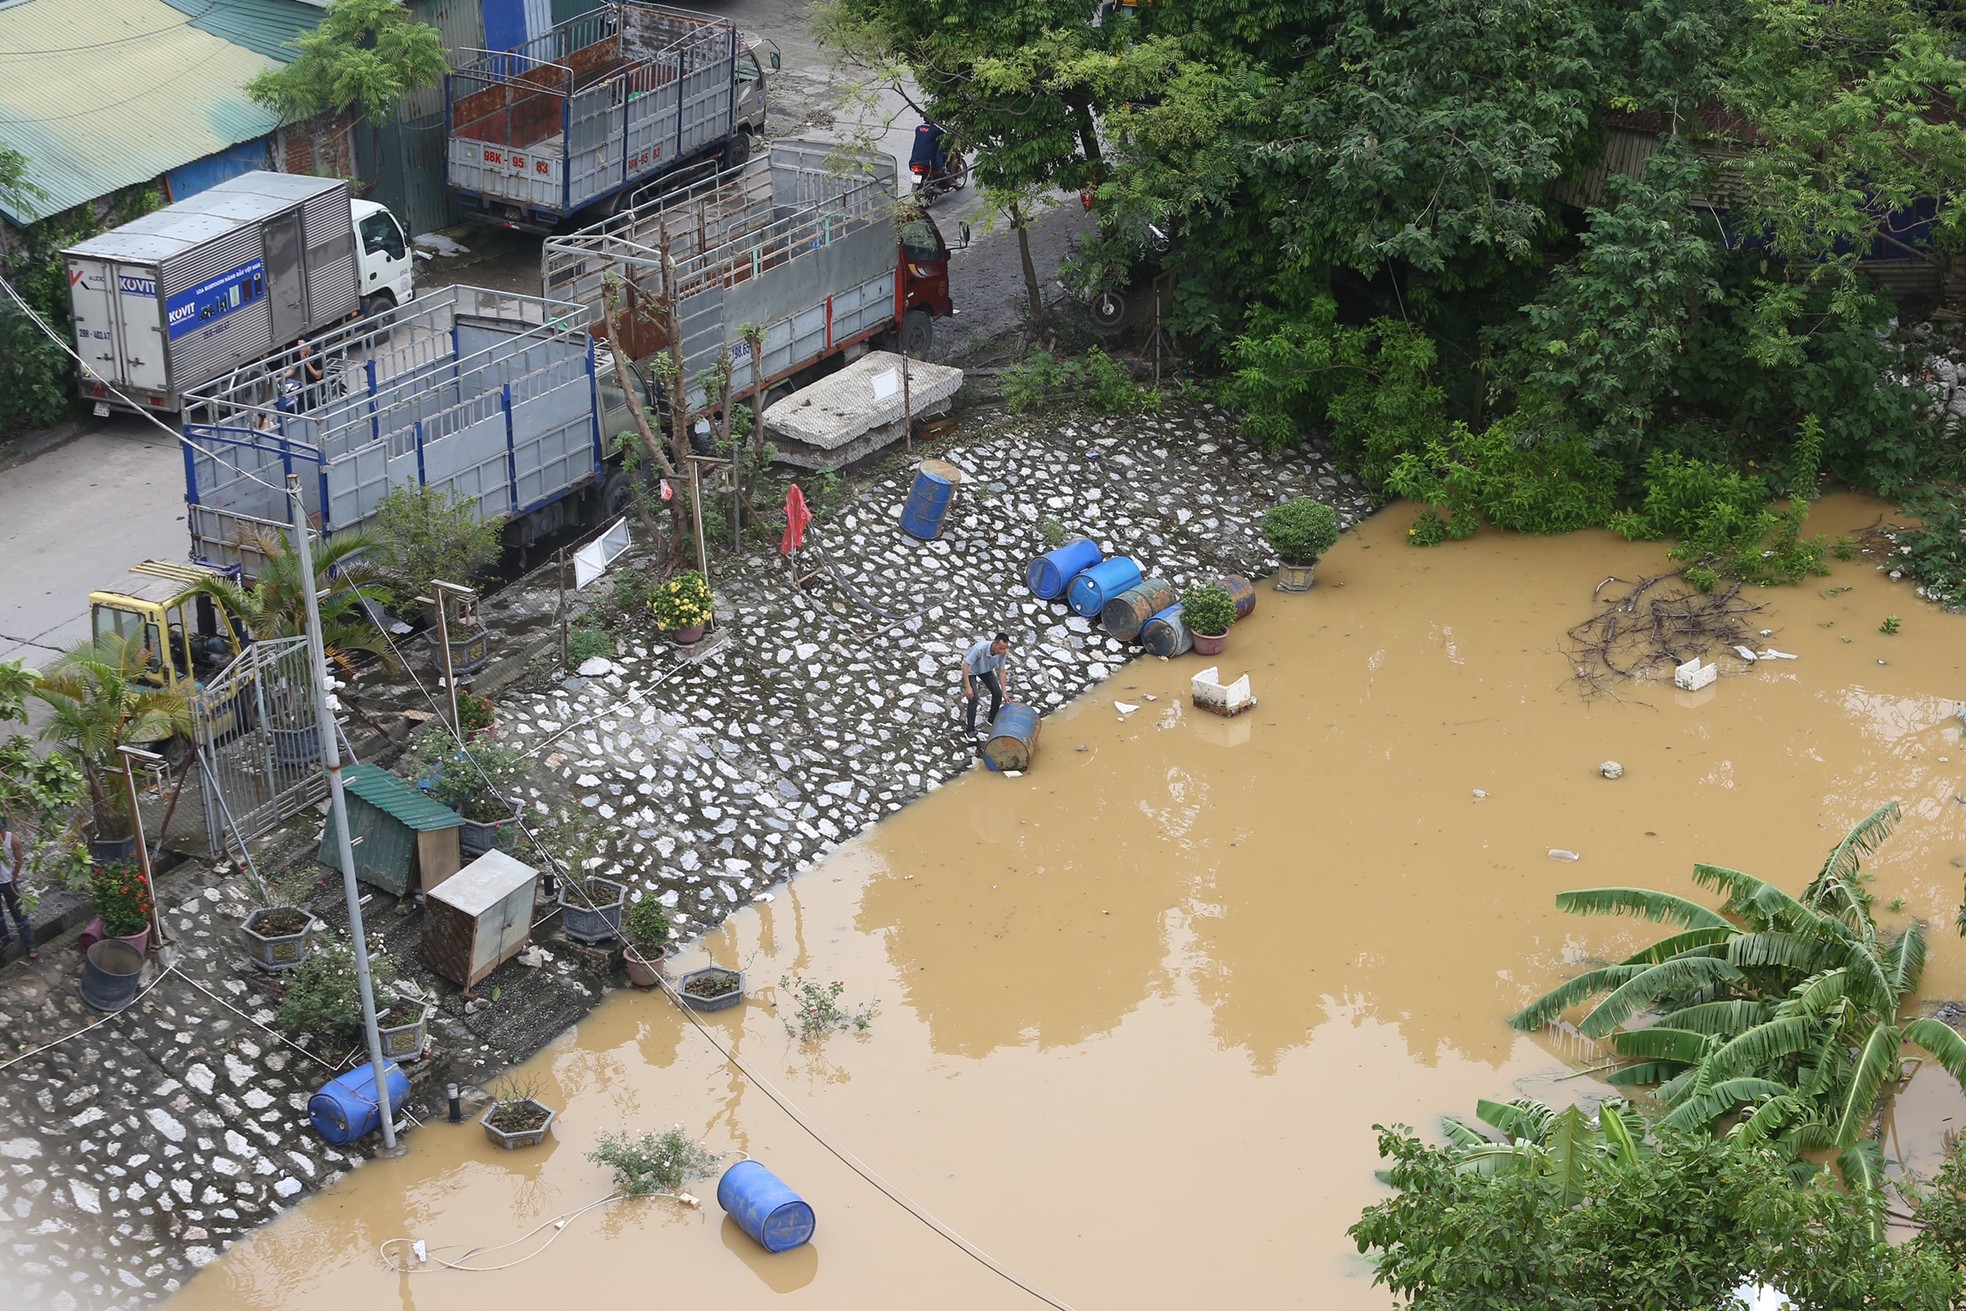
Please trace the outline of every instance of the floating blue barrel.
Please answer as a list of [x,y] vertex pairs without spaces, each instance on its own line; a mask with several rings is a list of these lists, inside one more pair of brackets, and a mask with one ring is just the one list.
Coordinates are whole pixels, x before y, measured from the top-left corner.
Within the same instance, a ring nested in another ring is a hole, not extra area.
[[1099,617],[1106,602],[1141,581],[1142,573],[1137,563],[1128,557],[1117,556],[1086,568],[1072,580],[1067,591],[1068,606],[1076,613],[1087,618]]
[[939,536],[942,524],[953,498],[955,489],[962,481],[962,472],[950,463],[940,460],[925,460],[918,468],[915,481],[903,511],[901,524],[903,531],[920,540],[931,540]]
[[[345,1145],[378,1130],[381,1122],[372,1064],[365,1063],[340,1075],[322,1087],[308,1102],[308,1115],[315,1129],[330,1145]],[[385,1061],[384,1076],[389,1095],[391,1116],[406,1103],[410,1094],[409,1080],[397,1064]]]
[[1170,606],[1151,617],[1140,631],[1139,639],[1151,654],[1170,658],[1184,654],[1192,649],[1192,638],[1181,618],[1180,605]]
[[1027,567],[1026,579],[1029,590],[1040,599],[1050,601],[1063,596],[1076,576],[1102,559],[1103,553],[1097,544],[1081,536],[1032,560]]
[[723,1173],[717,1188],[717,1202],[756,1243],[777,1254],[801,1246],[812,1238],[816,1221],[811,1207],[763,1165],[752,1159],[738,1162]]
[[104,938],[93,943],[86,950],[81,982],[81,993],[85,1002],[99,1011],[114,1012],[122,1010],[137,997],[145,957],[127,942],[114,938]]
[[1162,579],[1144,579],[1139,583],[1109,599],[1101,609],[1101,624],[1111,636],[1123,642],[1135,641],[1148,618],[1179,601],[1179,593],[1172,583]]
[[1233,575],[1225,575],[1216,580],[1216,584],[1228,591],[1234,603],[1235,620],[1239,621],[1249,616],[1255,608],[1257,595],[1254,585],[1247,577]]
[[1005,704],[996,718],[991,735],[982,749],[989,764],[999,771],[1021,771],[1027,769],[1034,754],[1041,727],[1040,715],[1033,707],[1020,704]]

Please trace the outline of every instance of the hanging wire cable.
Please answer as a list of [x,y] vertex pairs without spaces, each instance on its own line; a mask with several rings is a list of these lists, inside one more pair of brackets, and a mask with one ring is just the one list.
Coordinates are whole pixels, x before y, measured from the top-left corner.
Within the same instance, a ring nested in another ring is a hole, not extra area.
[[188,14],[181,21],[157,28],[79,45],[33,49],[10,48],[0,51],[0,59],[47,56],[74,53],[92,53],[118,46],[146,40],[193,25],[211,15],[219,6],[220,0],[213,0],[204,9],[194,14]]

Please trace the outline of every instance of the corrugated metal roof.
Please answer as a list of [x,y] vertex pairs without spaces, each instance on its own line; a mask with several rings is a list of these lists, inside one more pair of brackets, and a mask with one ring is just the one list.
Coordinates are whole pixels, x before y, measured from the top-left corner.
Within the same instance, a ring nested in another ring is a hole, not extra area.
[[323,17],[322,7],[302,0],[164,0],[172,7],[191,18],[191,26],[284,63],[296,58],[295,38],[319,25]]
[[465,821],[455,812],[432,800],[419,788],[382,768],[371,764],[356,764],[344,769],[344,786],[348,791],[387,813],[411,829],[425,831],[459,827]]
[[22,207],[0,206],[8,219],[23,224],[127,186],[148,181],[173,168],[274,131],[279,116],[248,101],[242,88],[253,75],[282,63],[193,26],[186,15],[160,0],[26,0],[0,9],[0,142],[29,157],[29,179],[47,195]]

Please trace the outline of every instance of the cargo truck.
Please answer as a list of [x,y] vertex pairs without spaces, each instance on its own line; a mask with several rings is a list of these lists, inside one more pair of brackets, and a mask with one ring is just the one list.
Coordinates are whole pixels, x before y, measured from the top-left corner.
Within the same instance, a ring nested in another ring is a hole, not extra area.
[[730,167],[746,160],[766,127],[765,69],[728,20],[627,0],[567,21],[510,51],[484,53],[446,76],[447,183],[462,207],[506,227],[543,233],[557,230],[583,211],[614,212],[672,169],[710,158]]
[[458,285],[425,295],[377,319],[346,325],[312,344],[329,367],[321,386],[292,393],[280,385],[303,357],[295,350],[189,395],[183,413],[187,514],[193,559],[258,573],[257,540],[284,531],[289,519],[284,490],[288,473],[297,474],[309,522],[326,537],[364,526],[391,489],[409,484],[447,489],[472,500],[481,519],[505,523],[507,542],[522,551],[541,537],[627,505],[628,479],[604,457],[595,414],[595,350],[581,306]]
[[[831,142],[774,141],[767,153],[701,187],[654,200],[570,235],[548,238],[542,252],[544,294],[585,306],[594,335],[605,338],[610,330],[602,307],[613,285],[620,339],[608,345],[638,362],[670,346],[662,306],[670,286],[662,255],[665,246],[672,265],[691,415],[706,409],[700,377],[729,348],[734,399],[791,379],[813,379],[869,347],[902,348],[919,360],[933,345],[933,319],[954,313],[949,286],[949,247],[929,216],[898,201],[896,163],[884,153],[843,148]],[[741,330],[748,324],[763,330],[763,359],[754,362]]]
[[404,228],[385,206],[352,197],[344,180],[252,171],[65,250],[78,349],[80,394],[105,414],[110,407],[177,412],[185,394],[362,310],[373,312],[411,299],[413,263]]

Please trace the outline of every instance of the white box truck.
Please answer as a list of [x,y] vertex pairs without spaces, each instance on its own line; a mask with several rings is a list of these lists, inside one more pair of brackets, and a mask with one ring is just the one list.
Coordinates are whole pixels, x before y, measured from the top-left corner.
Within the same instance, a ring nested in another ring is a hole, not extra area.
[[345,180],[255,171],[240,176],[65,250],[80,365],[79,392],[104,414],[111,407],[177,412],[185,393],[361,311],[377,312],[412,298],[412,257],[403,226],[385,207],[351,196]]

